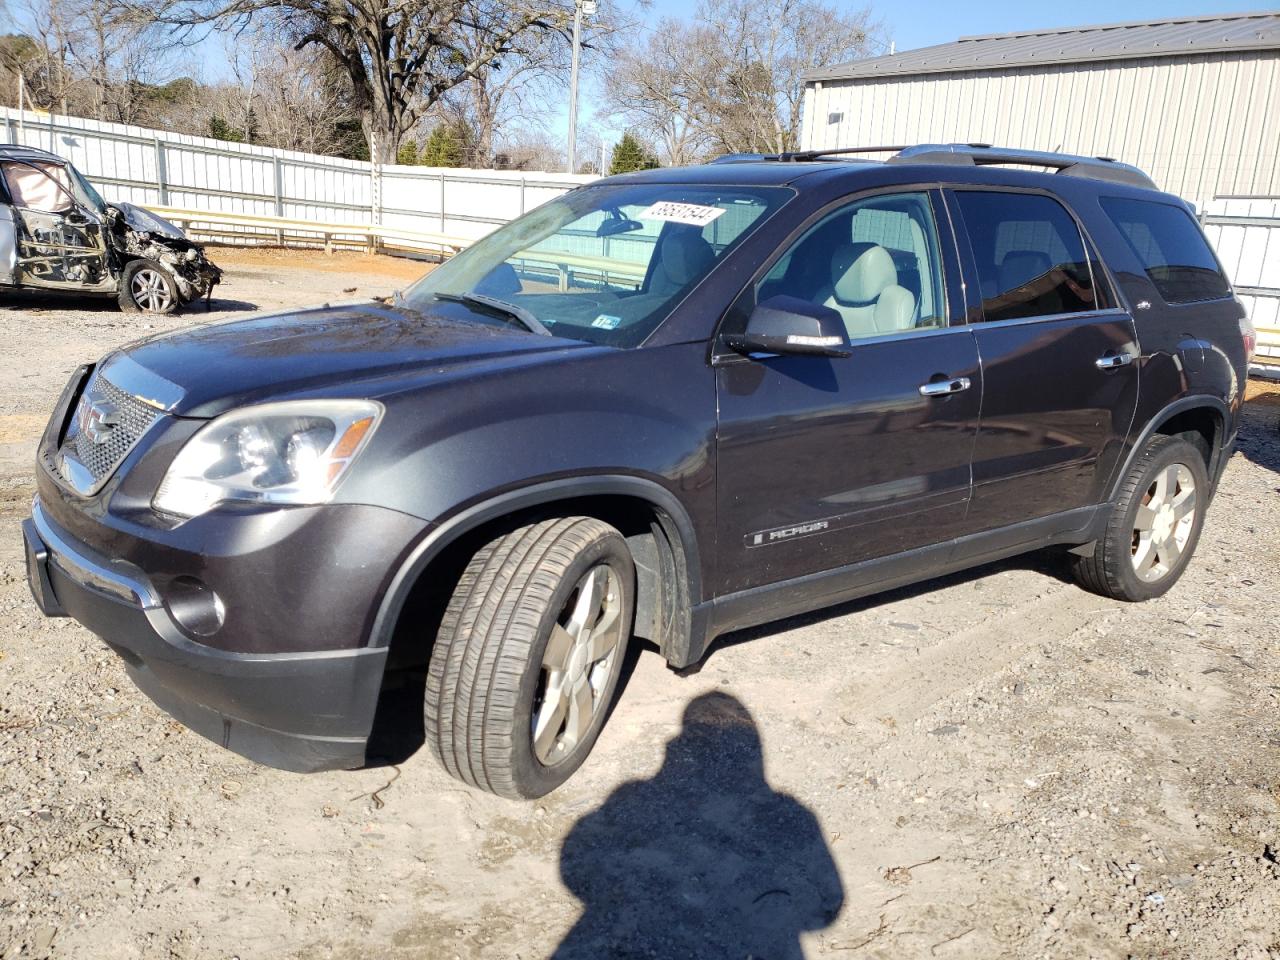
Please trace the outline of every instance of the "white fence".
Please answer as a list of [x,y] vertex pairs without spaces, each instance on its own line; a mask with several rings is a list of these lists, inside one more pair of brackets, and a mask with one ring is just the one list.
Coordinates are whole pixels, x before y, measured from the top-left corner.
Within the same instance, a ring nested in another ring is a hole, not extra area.
[[1280,330],[1280,197],[1261,198],[1219,198],[1209,206],[1204,217],[1206,234],[1214,246],[1255,325],[1262,329]]
[[390,165],[381,167],[379,210],[375,210],[376,177],[370,163],[242,144],[77,118],[0,107],[0,141],[44,148],[70,160],[109,198],[146,205],[273,216],[333,223],[369,223],[371,219],[395,227],[433,231],[469,239],[478,238],[504,222],[594,177],[544,172],[473,170]]

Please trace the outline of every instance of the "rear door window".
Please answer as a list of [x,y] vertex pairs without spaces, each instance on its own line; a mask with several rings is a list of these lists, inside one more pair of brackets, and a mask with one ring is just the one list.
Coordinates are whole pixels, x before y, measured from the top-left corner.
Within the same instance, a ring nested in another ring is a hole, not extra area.
[[1186,209],[1166,203],[1104,196],[1100,201],[1104,211],[1125,238],[1161,297],[1169,304],[1192,303],[1231,296],[1231,289],[1198,225]]
[[953,195],[962,213],[976,262],[985,316],[987,322],[1092,311],[1105,307],[1105,297],[1095,284],[1096,270],[1074,219],[1058,201],[1044,195],[1005,192],[958,190]]

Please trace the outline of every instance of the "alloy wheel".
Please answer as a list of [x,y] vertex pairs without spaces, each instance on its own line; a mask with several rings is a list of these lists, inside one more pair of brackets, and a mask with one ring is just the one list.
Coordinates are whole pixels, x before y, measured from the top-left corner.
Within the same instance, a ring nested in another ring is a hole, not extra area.
[[131,280],[130,292],[135,303],[145,312],[161,313],[168,309],[171,304],[171,294],[167,280],[155,268],[145,267],[135,272]]
[[1157,581],[1168,575],[1177,565],[1194,528],[1198,499],[1195,480],[1188,467],[1180,463],[1174,463],[1162,469],[1145,492],[1135,517],[1131,549],[1131,561],[1138,577],[1147,582]]
[[545,766],[554,766],[566,760],[586,737],[598,712],[604,707],[609,682],[621,659],[618,653],[625,628],[621,618],[622,596],[618,575],[609,565],[601,563],[589,569],[576,586],[552,629],[543,656],[539,684],[532,708],[532,740],[535,756]]

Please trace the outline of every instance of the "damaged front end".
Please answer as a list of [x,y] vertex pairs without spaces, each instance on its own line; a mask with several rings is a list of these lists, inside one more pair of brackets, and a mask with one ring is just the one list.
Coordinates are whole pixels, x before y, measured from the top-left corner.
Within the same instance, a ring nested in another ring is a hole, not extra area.
[[213,287],[221,280],[222,271],[206,257],[203,245],[191,241],[180,228],[149,211],[129,203],[117,203],[106,206],[111,241],[121,261],[143,259],[159,264],[172,276],[180,301],[184,303],[210,295]]

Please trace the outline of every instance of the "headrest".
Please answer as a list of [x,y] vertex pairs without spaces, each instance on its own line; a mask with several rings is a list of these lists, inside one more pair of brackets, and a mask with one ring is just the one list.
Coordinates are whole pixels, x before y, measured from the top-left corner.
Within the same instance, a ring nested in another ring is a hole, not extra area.
[[999,285],[1001,291],[1013,290],[1049,272],[1052,266],[1049,256],[1043,252],[1030,250],[1010,250],[1003,256],[999,269]]
[[836,248],[831,259],[832,286],[837,299],[847,303],[866,304],[875,301],[886,288],[897,284],[897,272],[892,258],[886,249],[878,244],[864,243],[845,243]]
[[674,229],[662,240],[661,255],[661,264],[668,278],[678,286],[682,287],[701,276],[715,259],[715,254],[713,249],[696,228]]

